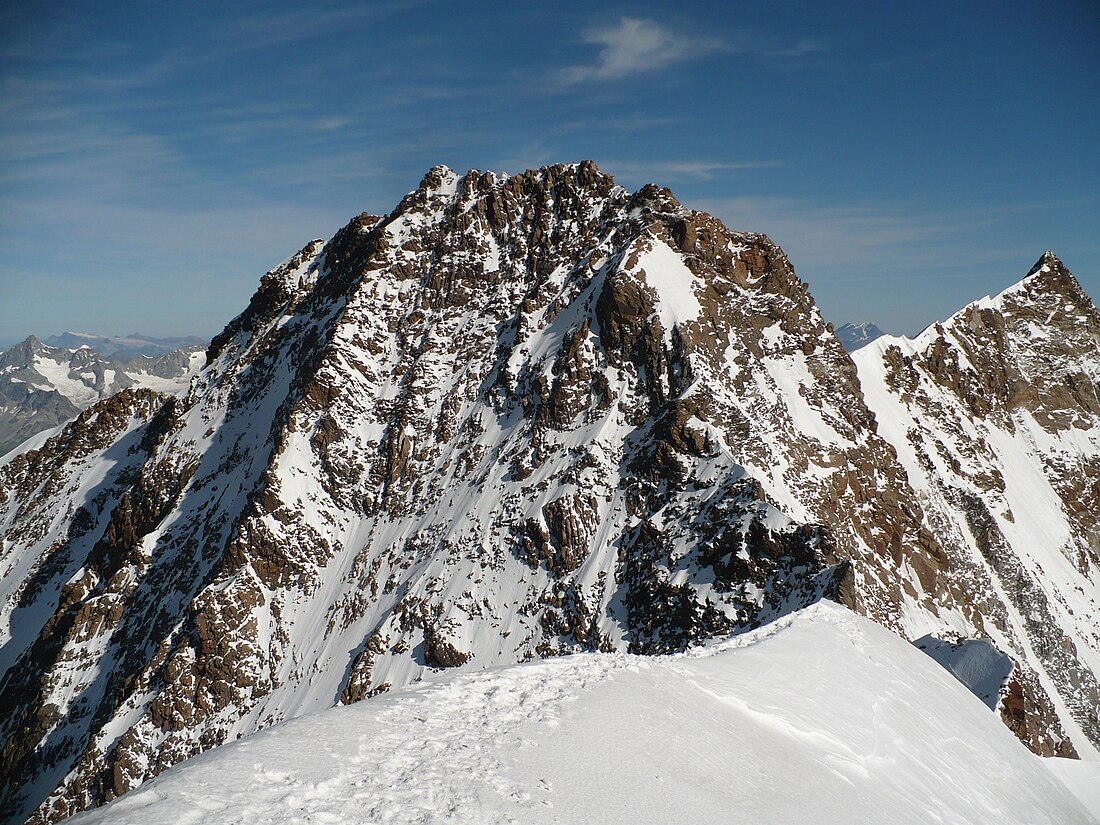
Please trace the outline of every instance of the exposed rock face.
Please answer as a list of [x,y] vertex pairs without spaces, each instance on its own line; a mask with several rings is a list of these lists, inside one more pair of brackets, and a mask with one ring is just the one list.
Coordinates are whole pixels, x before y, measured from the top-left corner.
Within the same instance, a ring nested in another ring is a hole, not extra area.
[[45,823],[112,798],[187,756],[291,716],[408,684],[429,668],[482,667],[587,649],[671,652],[716,634],[754,626],[827,594],[911,637],[948,625],[977,634],[1004,606],[993,596],[975,603],[951,566],[956,555],[937,533],[862,397],[856,371],[779,248],[762,235],[735,233],[653,185],[629,194],[589,162],[504,177],[434,168],[388,217],[358,216],[329,242],[315,241],[264,277],[248,308],[211,342],[204,369],[180,399],[124,393],[130,412],[100,419],[97,405],[45,446],[0,468],[4,537],[1,621],[3,808]]
[[995,298],[978,301],[912,340],[885,337],[854,354],[867,401],[878,417],[881,432],[894,446],[959,579],[983,613],[982,631],[1024,666],[1006,690],[1001,711],[1013,728],[1041,754],[1064,753],[1077,748],[1100,742],[1100,512],[1100,314],[1063,264],[1048,251],[1021,282]]
[[[140,339],[103,339],[87,336],[90,342],[110,347],[111,355],[104,355],[87,345],[71,349],[47,346],[32,335],[19,344],[0,354],[0,455],[5,454],[37,433],[54,428],[74,418],[80,410],[128,387],[144,387],[162,392],[177,392],[186,388],[191,377],[201,365],[202,346],[192,345],[180,349],[148,355],[135,348],[128,351],[108,342],[131,341],[142,343]],[[82,340],[69,332],[57,339],[68,342]],[[155,348],[155,343],[145,342],[145,349]]]

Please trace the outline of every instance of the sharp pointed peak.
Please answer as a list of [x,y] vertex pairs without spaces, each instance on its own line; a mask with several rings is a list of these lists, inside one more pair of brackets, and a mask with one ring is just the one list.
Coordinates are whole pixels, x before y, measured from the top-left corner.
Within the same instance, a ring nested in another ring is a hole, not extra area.
[[1028,276],[1036,274],[1045,268],[1054,271],[1068,272],[1064,264],[1054,251],[1047,249],[1039,258],[1029,271]]

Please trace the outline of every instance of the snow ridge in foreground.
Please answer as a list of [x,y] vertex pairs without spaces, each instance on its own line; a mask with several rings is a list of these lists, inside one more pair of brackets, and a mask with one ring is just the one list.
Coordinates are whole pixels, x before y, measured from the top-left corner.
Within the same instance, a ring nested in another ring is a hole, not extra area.
[[191,759],[105,807],[73,818],[79,823],[357,822],[428,823],[584,822],[869,823],[1093,823],[1098,820],[972,695],[928,657],[888,631],[831,603],[821,603],[757,631],[678,656],[640,657],[621,654],[581,654],[500,669],[435,679],[420,686],[289,722]]

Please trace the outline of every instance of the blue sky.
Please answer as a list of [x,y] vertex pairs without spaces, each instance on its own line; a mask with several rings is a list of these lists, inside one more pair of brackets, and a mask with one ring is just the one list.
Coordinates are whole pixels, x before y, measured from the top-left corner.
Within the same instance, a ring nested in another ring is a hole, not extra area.
[[592,158],[630,189],[654,181],[670,187],[686,205],[711,211],[735,229],[767,232],[783,247],[831,321],[873,320],[891,331],[910,332],[1018,279],[1046,248],[1055,249],[1094,298],[1100,297],[1100,5],[1094,2],[846,2],[550,4],[408,2],[332,3],[30,2],[0,10],[0,343],[72,329],[110,333],[213,334],[246,304],[262,273],[314,237],[329,237],[355,213],[388,211],[434,164],[512,172],[548,163]]

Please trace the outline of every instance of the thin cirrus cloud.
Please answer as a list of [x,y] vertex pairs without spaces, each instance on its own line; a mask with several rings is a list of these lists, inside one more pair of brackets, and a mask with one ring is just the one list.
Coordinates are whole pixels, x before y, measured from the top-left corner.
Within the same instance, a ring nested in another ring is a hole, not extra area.
[[643,179],[647,182],[657,182],[681,180],[694,180],[703,181],[710,180],[721,173],[731,171],[764,169],[780,167],[783,163],[776,161],[665,161],[642,162],[609,160],[600,162],[600,168],[613,175],[626,179]]
[[652,20],[623,17],[615,25],[591,29],[584,34],[585,42],[601,47],[594,63],[586,65],[573,65],[560,70],[557,77],[566,84],[592,80],[616,80],[698,58],[723,49],[724,43],[716,38],[692,37],[680,34]]
[[736,197],[703,200],[698,204],[701,208],[721,218],[734,230],[765,232],[776,242],[821,266],[842,267],[856,260],[866,263],[880,264],[905,260],[922,268],[943,254],[944,248],[964,244],[984,225],[982,217],[955,212],[948,214],[916,214],[891,204],[835,205],[792,198],[768,197]]
[[715,37],[696,36],[680,33],[652,19],[622,17],[616,24],[587,30],[583,37],[584,42],[601,47],[593,63],[567,66],[557,71],[557,79],[567,85],[587,81],[614,81],[657,70],[676,64],[696,60],[718,52],[749,54],[775,58],[800,58],[827,52],[827,46],[820,40],[805,38],[789,46],[768,46],[765,39],[753,42],[731,42]]

